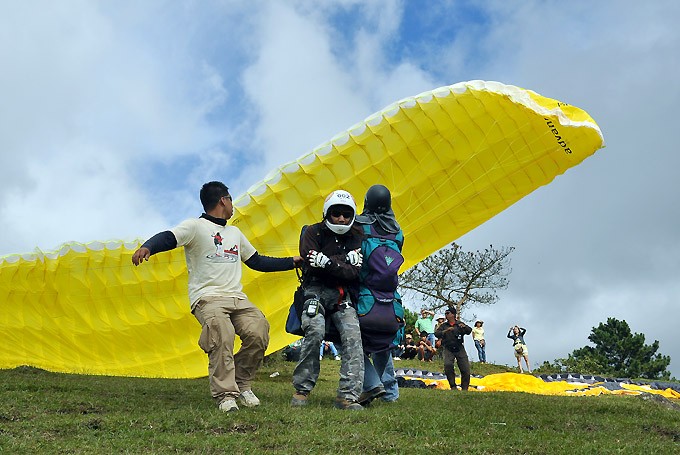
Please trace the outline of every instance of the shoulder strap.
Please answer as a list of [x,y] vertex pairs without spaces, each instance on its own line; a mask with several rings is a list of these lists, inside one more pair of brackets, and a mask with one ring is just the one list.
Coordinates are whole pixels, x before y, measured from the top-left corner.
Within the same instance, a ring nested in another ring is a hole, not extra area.
[[402,231],[401,228],[397,234],[396,233],[395,240],[399,247],[400,250],[400,252],[403,247],[404,240],[403,229]]
[[[296,274],[300,285],[304,284],[305,275],[304,274],[304,270],[302,266],[300,266],[295,268]],[[305,232],[309,227],[309,225],[303,225],[300,232],[300,233],[299,241],[298,246],[301,242]],[[302,258],[305,259],[307,258]]]
[[362,227],[365,235],[370,238],[371,237],[377,238],[385,240],[390,240],[394,241],[397,245],[400,252],[403,246],[404,239],[403,230],[400,229],[396,234],[390,234],[382,235],[378,233],[373,224],[363,224]]

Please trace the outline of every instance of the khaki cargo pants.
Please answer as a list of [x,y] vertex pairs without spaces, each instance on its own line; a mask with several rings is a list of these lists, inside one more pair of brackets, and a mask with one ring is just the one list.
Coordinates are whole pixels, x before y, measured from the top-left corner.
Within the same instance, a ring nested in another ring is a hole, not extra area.
[[[200,300],[192,312],[201,325],[202,329],[198,344],[209,357],[209,383],[212,396],[218,404],[226,397],[236,398],[244,391],[251,390],[251,385],[258,369],[261,365],[269,342],[269,324],[262,312],[248,300],[231,297],[209,296]],[[241,339],[241,346],[237,354],[233,355],[235,334]]]

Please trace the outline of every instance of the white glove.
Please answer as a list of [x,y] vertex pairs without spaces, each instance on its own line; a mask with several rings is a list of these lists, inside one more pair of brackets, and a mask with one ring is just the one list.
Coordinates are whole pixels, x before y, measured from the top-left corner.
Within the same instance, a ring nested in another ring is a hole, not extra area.
[[360,267],[361,267],[363,260],[363,256],[360,249],[356,249],[349,252],[346,256],[346,262],[353,266]]
[[315,251],[316,250],[310,250],[307,256],[308,262],[311,267],[324,268],[330,264],[331,260],[324,253]]

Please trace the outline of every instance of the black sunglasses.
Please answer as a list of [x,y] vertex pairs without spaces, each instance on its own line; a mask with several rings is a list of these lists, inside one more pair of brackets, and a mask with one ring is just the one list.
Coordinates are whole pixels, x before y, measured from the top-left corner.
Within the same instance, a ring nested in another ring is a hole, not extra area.
[[346,219],[350,219],[355,214],[351,211],[331,210],[330,215],[337,218],[341,216],[345,218]]

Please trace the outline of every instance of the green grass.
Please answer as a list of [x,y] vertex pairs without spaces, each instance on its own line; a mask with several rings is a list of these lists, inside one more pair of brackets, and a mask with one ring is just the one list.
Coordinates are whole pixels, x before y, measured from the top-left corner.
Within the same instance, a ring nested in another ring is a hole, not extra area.
[[[57,374],[26,367],[0,371],[0,453],[229,453],[233,454],[282,453],[300,454],[311,453],[382,453],[441,454],[447,453],[510,454],[651,453],[655,455],[680,453],[680,411],[637,397],[608,396],[592,397],[557,397],[505,392],[459,392],[419,389],[401,389],[400,401],[388,404],[377,402],[364,412],[340,411],[332,408],[337,383],[339,362],[324,359],[320,379],[306,409],[293,409],[288,405],[293,391],[290,380],[294,364],[271,357],[260,370],[254,390],[263,402],[261,407],[227,414],[220,413],[210,398],[206,378],[191,380],[149,379]],[[473,375],[509,371],[506,367],[473,363]],[[397,366],[443,371],[440,361],[426,365],[413,361],[400,361]],[[281,374],[273,379],[268,376],[276,370]]]

